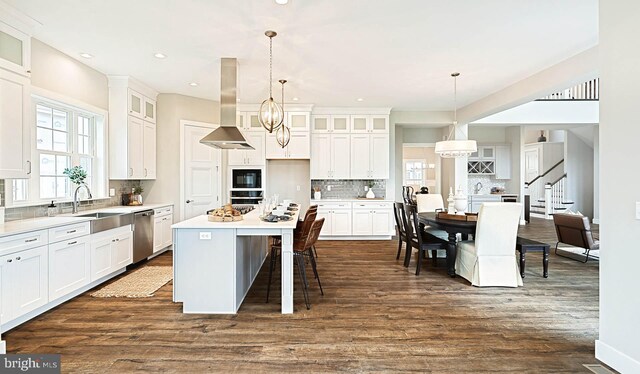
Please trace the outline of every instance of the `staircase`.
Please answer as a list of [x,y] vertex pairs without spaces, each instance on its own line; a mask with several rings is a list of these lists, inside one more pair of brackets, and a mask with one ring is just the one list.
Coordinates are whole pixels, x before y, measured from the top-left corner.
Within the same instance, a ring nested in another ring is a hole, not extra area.
[[560,177],[553,181],[548,182],[543,185],[543,178],[562,164],[565,160],[561,160],[550,169],[544,173],[538,176],[529,182],[525,183],[525,195],[530,195],[530,212],[532,216],[548,219],[553,219],[553,214],[565,212],[574,202],[567,199],[565,193],[565,187],[567,176],[566,172]]

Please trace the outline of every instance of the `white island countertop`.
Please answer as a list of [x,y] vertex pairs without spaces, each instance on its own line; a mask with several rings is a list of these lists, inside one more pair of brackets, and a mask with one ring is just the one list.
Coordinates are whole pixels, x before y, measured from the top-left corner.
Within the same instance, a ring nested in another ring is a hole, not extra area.
[[380,199],[372,198],[374,199],[360,198],[334,198],[336,199],[328,198],[324,198],[320,199],[312,199],[309,201],[313,204],[317,203],[344,202],[394,202],[394,200],[386,199]]
[[171,225],[172,229],[272,229],[295,228],[300,211],[296,211],[295,214],[290,221],[280,222],[275,223],[262,221],[259,217],[258,209],[255,209],[250,212],[242,216],[244,220],[229,222],[210,222],[207,215],[202,215]]

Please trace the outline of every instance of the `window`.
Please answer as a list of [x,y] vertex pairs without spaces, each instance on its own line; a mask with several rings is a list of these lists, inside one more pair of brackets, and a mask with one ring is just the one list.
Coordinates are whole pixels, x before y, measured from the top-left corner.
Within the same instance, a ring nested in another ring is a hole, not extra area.
[[419,161],[412,160],[405,162],[405,178],[404,185],[423,185],[425,170],[427,166],[425,162],[421,160]]
[[96,114],[60,103],[34,96],[35,125],[33,133],[35,138],[35,146],[32,151],[32,158],[34,162],[34,167],[31,178],[27,180],[13,180],[11,192],[13,202],[18,204],[39,203],[52,200],[66,200],[71,199],[75,187],[63,173],[65,168],[80,165],[88,172],[86,182],[95,197],[106,197],[106,170],[105,151],[106,145],[104,129],[104,116]]

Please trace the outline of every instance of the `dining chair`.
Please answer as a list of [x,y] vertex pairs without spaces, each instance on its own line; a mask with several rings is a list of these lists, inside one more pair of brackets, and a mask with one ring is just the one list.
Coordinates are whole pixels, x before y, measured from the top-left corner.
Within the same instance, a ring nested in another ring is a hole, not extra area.
[[[419,221],[417,207],[411,204],[407,204],[405,207],[405,215],[407,223],[405,229],[407,234],[407,238],[412,238],[408,241],[407,252],[410,261],[410,254],[413,248],[417,248],[416,261],[416,270],[415,275],[419,275],[422,265],[423,259],[428,257],[425,252],[431,251],[431,258],[432,256],[434,267],[437,263],[437,249],[446,249],[448,244],[447,240],[438,237],[424,230],[420,230],[420,226]],[[404,265],[408,267],[409,263],[408,262]],[[415,230],[415,232],[413,228],[419,228]]]
[[439,210],[444,210],[444,205],[443,198],[441,194],[417,194],[416,199],[417,209],[418,213],[427,212],[435,212]]
[[414,188],[411,186],[403,186],[403,200],[405,204],[413,204],[415,203],[414,198]]
[[515,287],[523,285],[518,266],[518,257],[515,250],[516,246],[517,234],[522,205],[518,203],[491,202],[482,204],[479,212],[476,233],[473,241],[461,241],[457,243],[457,253],[455,265],[456,273],[471,282],[472,285],[480,287],[493,286]]
[[404,204],[399,202],[394,202],[394,216],[397,230],[398,242],[398,248],[397,253],[396,260],[398,260],[400,256],[403,244],[404,243],[408,243],[409,239],[407,237],[405,228],[405,224],[403,219],[404,211]]
[[556,255],[578,261],[581,261],[569,256],[558,254],[558,247],[560,243],[566,244],[584,249],[585,260],[581,262],[586,263],[589,259],[589,254],[591,250],[600,250],[600,242],[593,236],[588,217],[576,214],[561,213],[552,215],[557,235],[557,241],[555,251]]

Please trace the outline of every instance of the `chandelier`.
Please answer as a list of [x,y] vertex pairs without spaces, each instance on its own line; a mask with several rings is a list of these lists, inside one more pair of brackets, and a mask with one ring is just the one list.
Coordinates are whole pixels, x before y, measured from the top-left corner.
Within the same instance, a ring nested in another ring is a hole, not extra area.
[[284,113],[282,108],[279,104],[275,102],[272,96],[272,39],[278,34],[274,31],[269,30],[264,33],[269,39],[269,98],[262,103],[259,112],[259,116],[258,118],[261,125],[270,133],[280,127],[283,121]]
[[[284,148],[288,145],[290,140],[290,136],[291,136],[289,127],[285,124],[283,119],[282,125],[277,129],[276,134],[276,139],[279,145]],[[284,107],[285,103],[284,94],[284,85],[288,80],[279,80],[282,86],[282,94],[281,98],[282,108],[284,114]]]
[[461,73],[455,72],[450,75],[454,78],[454,118],[453,125],[449,134],[447,140],[436,142],[435,152],[444,158],[452,158],[468,156],[477,151],[477,144],[475,140],[453,140],[454,133],[457,128],[457,78]]

